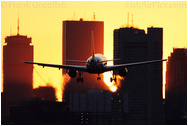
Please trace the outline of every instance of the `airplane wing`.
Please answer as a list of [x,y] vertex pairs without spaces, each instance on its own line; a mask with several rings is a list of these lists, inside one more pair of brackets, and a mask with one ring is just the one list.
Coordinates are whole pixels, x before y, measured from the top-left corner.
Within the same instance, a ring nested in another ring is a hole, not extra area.
[[60,65],[52,64],[40,63],[34,62],[22,61],[25,63],[32,64],[36,64],[40,66],[47,67],[45,66],[49,67],[53,67],[61,69],[61,68],[64,69],[72,69],[80,71],[86,72],[87,68],[86,66],[81,66],[67,65]]
[[130,63],[117,65],[111,66],[106,66],[105,68],[105,72],[108,71],[116,70],[122,68],[124,68],[128,66],[132,66],[136,65],[147,64],[159,62],[165,61],[168,59],[162,59],[158,60],[154,60],[141,62]]

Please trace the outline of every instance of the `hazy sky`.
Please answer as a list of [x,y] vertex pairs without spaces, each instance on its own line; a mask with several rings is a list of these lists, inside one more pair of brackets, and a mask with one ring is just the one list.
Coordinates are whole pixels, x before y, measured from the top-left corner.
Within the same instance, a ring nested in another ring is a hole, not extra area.
[[[117,2],[109,1],[111,2],[105,1],[106,2],[98,1],[87,2],[85,1],[80,2],[66,1],[62,2],[62,1],[51,2],[51,1],[45,2],[31,1],[27,2],[1,1],[1,49],[5,41],[4,38],[10,35],[17,35],[17,23],[18,15],[19,13],[20,31],[20,35],[27,35],[28,37],[32,37],[32,42],[34,46],[34,62],[40,62],[62,64],[62,20],[79,20],[81,17],[85,20],[93,20],[93,14],[95,11],[95,16],[97,21],[104,21],[104,55],[109,59],[113,59],[113,30],[127,25],[127,16],[129,12],[129,25],[132,25],[132,13],[133,15],[133,26],[142,29],[146,30],[147,34],[147,28],[152,26],[157,27],[163,27],[163,58],[168,58],[174,47],[184,48],[185,47],[187,48],[187,1],[181,2],[172,1],[164,2],[165,1],[157,2],[153,1],[141,2],[136,2],[123,1]],[[47,82],[51,84],[56,87],[60,87],[61,77],[62,71],[54,68],[43,68],[35,65],[34,76],[34,87],[38,87],[40,85],[46,85],[39,76],[35,70],[37,70],[40,75]],[[61,96],[60,88],[58,88],[58,97],[60,100]]]

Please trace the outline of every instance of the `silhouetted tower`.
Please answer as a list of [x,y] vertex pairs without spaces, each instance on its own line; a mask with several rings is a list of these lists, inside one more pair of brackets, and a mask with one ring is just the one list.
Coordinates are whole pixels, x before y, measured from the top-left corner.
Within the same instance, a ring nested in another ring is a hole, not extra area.
[[[66,59],[81,60],[85,61],[92,55],[91,52],[91,31],[93,31],[94,35],[95,54],[96,53],[104,54],[102,53],[104,53],[103,48],[104,50],[104,22],[100,21],[83,21],[83,19],[80,19],[80,21],[63,21],[63,40],[62,44],[63,54],[62,60],[63,58],[63,64],[76,65],[81,65],[85,66],[87,64],[82,63],[70,62],[66,61]],[[77,84],[76,79],[72,78],[70,83],[66,86],[65,92],[69,92],[73,93],[86,91],[89,90],[103,90],[108,89],[102,80],[97,81],[97,76],[99,75],[94,75],[86,73],[83,73],[82,76],[84,78],[84,82],[82,83]],[[63,73],[66,73],[66,70],[63,70]],[[101,79],[103,78],[101,74]]]
[[31,44],[31,39],[26,36],[22,35],[19,34],[19,19],[18,22],[18,28],[17,35],[9,36],[8,35],[5,39],[5,44],[7,44],[3,46],[3,79],[4,93],[6,98],[7,104],[5,105],[9,108],[11,106],[17,105],[19,102],[31,99],[32,98],[32,94],[33,84],[32,86],[33,78],[33,65],[29,65],[22,62],[23,61],[33,61],[33,46],[29,44]]
[[[162,66],[163,62],[159,62],[159,63],[150,64],[148,67],[147,72],[147,107],[148,111],[147,112],[148,124],[164,124],[164,118],[163,99],[162,93],[163,87],[163,77],[162,70],[163,70]],[[152,28],[148,28],[147,41],[147,60],[163,59],[162,58],[163,54],[163,28],[156,28],[150,27]]]
[[165,116],[166,114],[166,124],[180,124],[178,125],[182,124],[186,125],[187,124],[186,119],[187,121],[187,49],[183,48],[177,48],[173,49],[173,52],[170,57],[168,57],[167,67],[166,76],[166,98],[165,96],[166,101],[165,103],[166,111]]
[[[126,76],[124,81],[122,82],[120,92],[128,94],[128,112],[126,115],[126,124],[163,124],[162,93],[162,63],[154,63],[156,64],[145,65],[141,65],[132,67],[128,67],[128,72]],[[120,58],[121,60],[117,61],[113,61],[115,65],[120,64],[150,60],[158,59],[162,59],[162,55],[163,29],[161,28],[148,28],[148,34],[146,34],[144,30],[138,29],[132,27],[130,28],[122,28],[114,30],[114,59]]]

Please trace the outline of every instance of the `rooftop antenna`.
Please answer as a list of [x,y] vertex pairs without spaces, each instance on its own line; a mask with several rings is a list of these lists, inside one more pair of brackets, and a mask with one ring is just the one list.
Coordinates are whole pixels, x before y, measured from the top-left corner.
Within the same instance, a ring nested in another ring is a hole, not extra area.
[[17,35],[19,35],[19,12],[18,14],[18,20],[17,31]]
[[95,12],[94,11],[93,16],[94,22],[96,20],[95,16]]
[[133,13],[132,15],[132,28],[133,26]]
[[127,27],[129,27],[129,14],[128,12],[127,21]]

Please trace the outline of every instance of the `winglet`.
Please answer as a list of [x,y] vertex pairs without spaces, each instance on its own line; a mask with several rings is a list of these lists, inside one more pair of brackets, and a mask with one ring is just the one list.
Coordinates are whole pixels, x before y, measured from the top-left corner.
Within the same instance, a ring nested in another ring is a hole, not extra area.
[[91,40],[92,38],[91,43],[91,52],[93,59],[95,57],[95,53],[94,42],[94,38],[93,29],[91,32]]

